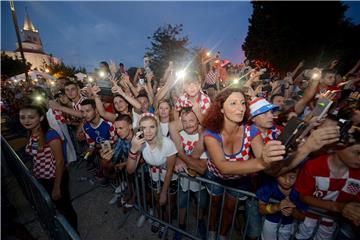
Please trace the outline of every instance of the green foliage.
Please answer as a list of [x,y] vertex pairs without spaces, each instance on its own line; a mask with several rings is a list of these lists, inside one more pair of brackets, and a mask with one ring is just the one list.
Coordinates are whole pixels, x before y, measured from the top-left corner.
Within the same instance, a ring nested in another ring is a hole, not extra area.
[[31,64],[27,62],[26,66],[22,61],[21,59],[16,58],[14,59],[4,54],[6,53],[2,52],[1,55],[1,73],[2,75],[6,75],[7,77],[11,77],[16,75],[24,73],[27,69],[28,72],[31,67]]
[[326,66],[333,58],[340,58],[342,64],[340,68],[348,70],[357,60],[360,49],[360,37],[359,26],[355,26],[347,19],[344,16],[347,6],[341,2],[277,2],[253,1],[253,13],[249,23],[248,34],[243,45],[243,49],[247,58],[272,63],[275,68],[281,71],[286,71],[296,66],[298,62],[304,59],[309,66]]
[[43,69],[40,70],[45,71],[46,67],[49,71],[49,73],[53,75],[54,77],[59,78],[74,77],[76,73],[80,72],[86,74],[86,69],[82,67],[79,67],[79,68],[69,65],[63,64],[65,63],[62,63],[58,64],[51,64],[48,66],[45,65],[45,63]]
[[173,26],[169,24],[164,26],[157,29],[152,36],[148,37],[151,41],[151,47],[146,49],[147,50],[146,54],[151,58],[150,68],[154,71],[155,76],[162,77],[165,70],[168,67],[169,61],[174,61],[178,63],[185,61],[188,51],[186,47],[188,43],[188,37],[179,37],[179,36],[183,30],[183,25],[181,24]]

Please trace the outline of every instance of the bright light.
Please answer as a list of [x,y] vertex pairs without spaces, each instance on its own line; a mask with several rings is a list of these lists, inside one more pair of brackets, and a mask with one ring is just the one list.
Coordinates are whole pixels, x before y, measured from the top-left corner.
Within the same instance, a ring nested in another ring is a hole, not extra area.
[[211,52],[207,52],[206,55],[209,56],[211,55]]
[[18,80],[16,79],[14,79],[14,83],[18,83]]
[[38,79],[36,78],[32,81],[37,82],[38,82]]
[[233,84],[238,84],[240,80],[238,79],[234,79],[233,82]]
[[50,83],[53,87],[55,84],[55,82],[54,81],[50,81]]
[[41,95],[37,95],[36,97],[35,95],[35,100],[39,102],[40,102],[44,99],[43,98]]
[[50,71],[47,67],[45,70],[46,73],[49,73]]
[[320,76],[320,74],[318,73],[313,73],[312,78],[314,79],[318,79]]
[[105,72],[101,71],[99,73],[100,78],[101,77],[105,77]]
[[88,80],[89,82],[93,82],[93,78],[91,77],[89,77]]
[[182,71],[177,71],[176,73],[176,77],[179,78],[184,78],[186,74],[185,70],[180,70]]

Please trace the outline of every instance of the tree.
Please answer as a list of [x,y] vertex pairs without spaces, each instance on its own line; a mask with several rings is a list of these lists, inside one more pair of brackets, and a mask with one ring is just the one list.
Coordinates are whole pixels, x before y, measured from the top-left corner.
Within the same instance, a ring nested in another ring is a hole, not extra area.
[[26,70],[29,71],[31,67],[31,65],[28,61],[25,66],[22,60],[18,59],[17,57],[14,59],[3,52],[1,54],[1,73],[2,75],[6,75],[7,77],[11,77],[16,75],[24,73]]
[[347,6],[340,2],[275,2],[253,1],[253,13],[249,23],[248,34],[242,47],[247,58],[253,60],[259,60],[263,62],[270,62],[274,68],[283,72],[287,71],[297,65],[298,62],[304,59],[309,66],[317,65],[322,67],[328,64],[333,58],[341,58],[342,65],[341,68],[346,70],[354,64],[359,56],[360,48],[358,42],[360,41],[359,26],[356,26],[344,17]]
[[82,67],[78,67],[78,68],[73,66],[64,64],[65,63],[55,64],[52,63],[49,65],[44,64],[42,71],[44,71],[48,68],[50,75],[51,73],[54,77],[58,78],[75,77],[75,74],[79,72],[86,73],[86,69]]
[[187,54],[189,52],[186,46],[188,43],[188,37],[179,37],[179,36],[183,30],[183,24],[173,26],[169,24],[164,26],[157,29],[152,36],[148,37],[151,41],[151,48],[146,48],[146,55],[150,57],[151,60],[150,67],[156,75],[154,76],[162,77],[165,70],[168,67],[169,61],[174,61],[178,63],[186,62]]

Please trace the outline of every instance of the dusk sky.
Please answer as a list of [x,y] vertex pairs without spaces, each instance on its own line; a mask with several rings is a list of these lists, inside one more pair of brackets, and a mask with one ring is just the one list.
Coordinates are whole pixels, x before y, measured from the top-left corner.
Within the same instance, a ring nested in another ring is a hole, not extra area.
[[[198,47],[203,47],[222,52],[222,58],[226,58],[235,63],[240,63],[245,58],[241,46],[246,36],[248,27],[248,20],[253,12],[250,2],[99,2],[24,2],[14,1],[19,25],[22,29],[24,18],[25,6],[34,25],[39,30],[45,53],[51,53],[62,60],[66,64],[85,67],[90,72],[100,61],[112,59],[116,63],[123,62],[127,67],[134,66],[141,66],[145,48],[150,46],[150,42],[147,38],[160,26],[167,24],[183,24],[183,35],[187,35],[190,41],[189,48]],[[15,50],[16,37],[8,1],[1,1],[1,50]],[[360,24],[360,2],[346,2],[350,7],[345,16],[352,18],[355,23]]]

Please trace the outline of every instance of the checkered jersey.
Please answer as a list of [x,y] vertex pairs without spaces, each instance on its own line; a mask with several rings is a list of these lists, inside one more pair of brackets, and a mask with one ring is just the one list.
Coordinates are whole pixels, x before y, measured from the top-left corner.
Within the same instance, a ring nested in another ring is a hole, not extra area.
[[[250,158],[251,142],[252,138],[250,129],[250,125],[244,125],[243,145],[239,152],[236,153],[231,155],[224,153],[226,160],[231,161],[245,161],[249,159]],[[211,159],[210,157],[208,162],[208,170],[214,174],[214,175],[223,179],[229,180],[230,179],[238,179],[242,177],[242,175],[223,175],[215,165]],[[223,148],[223,142],[222,138],[220,134],[217,134],[217,136],[214,136],[214,133],[210,134],[208,129],[204,134],[205,137],[210,136],[215,137],[221,144]]]
[[283,127],[276,125],[274,125],[274,126],[266,131],[266,133],[261,133],[261,136],[265,144],[271,140],[276,140],[277,138],[281,133],[283,129]]
[[59,135],[57,134],[55,130],[51,129],[46,133],[45,140],[45,145],[41,147],[39,145],[39,136],[31,136],[28,143],[25,148],[26,153],[33,156],[33,166],[32,171],[34,176],[38,179],[48,179],[55,178],[55,174],[56,166],[55,159],[48,144],[55,139],[60,139]]
[[360,169],[347,169],[342,176],[333,176],[329,167],[328,161],[329,155],[324,155],[306,162],[297,179],[295,186],[297,191],[304,196],[312,196],[316,198],[338,202],[343,202],[360,201]]
[[62,112],[58,110],[52,110],[53,115],[54,115],[56,120],[61,123],[64,124],[66,123],[66,120],[62,114]]
[[[176,111],[180,111],[184,108],[188,108],[193,106],[192,102],[189,99],[188,95],[186,94],[185,94],[178,98],[178,99],[175,105],[175,109]],[[200,109],[202,114],[203,112],[203,115],[210,106],[210,99],[206,94],[201,91],[200,90],[200,94],[199,94],[196,102],[200,104]]]
[[110,140],[111,145],[112,143],[113,145],[116,139],[116,132],[114,127],[112,123],[100,118],[100,122],[99,123],[95,128],[91,126],[91,124],[87,122],[83,125],[84,133],[85,131],[86,140],[90,147],[90,148],[94,148],[96,144],[99,144],[103,142],[103,141]]
[[183,148],[186,155],[191,155],[192,151],[194,150],[195,146],[197,143],[199,139],[199,134],[190,135],[185,132],[186,131],[181,131],[180,134],[182,145]]
[[205,78],[205,83],[206,83],[210,85],[211,85],[215,84],[218,80],[220,76],[220,75],[218,70],[214,70],[216,71],[209,70]]
[[73,102],[72,101],[72,106],[74,110],[79,111],[81,111],[81,105],[80,105],[82,101],[86,99],[84,96],[80,95],[80,97],[79,101],[75,103]]

